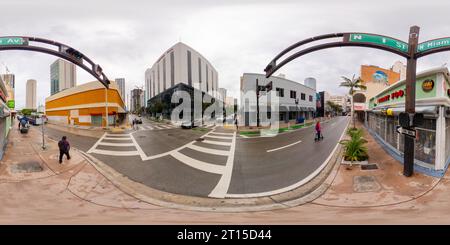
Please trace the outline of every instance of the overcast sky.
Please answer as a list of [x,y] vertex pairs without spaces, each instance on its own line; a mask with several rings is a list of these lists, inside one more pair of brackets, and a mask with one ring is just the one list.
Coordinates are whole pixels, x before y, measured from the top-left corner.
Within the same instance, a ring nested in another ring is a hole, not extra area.
[[[144,86],[144,71],[152,65],[163,52],[180,40],[195,49],[208,59],[219,72],[219,86],[227,89],[229,94],[236,97],[239,93],[239,78],[245,72],[263,73],[264,68],[272,58],[289,45],[306,38],[327,33],[344,32],[367,32],[383,34],[407,41],[409,26],[416,25],[421,26],[420,41],[446,36],[450,36],[450,23],[448,19],[450,1],[367,1],[315,1],[213,0],[172,0],[156,1],[70,0],[16,0],[0,2],[0,36],[14,35],[33,36],[51,39],[67,44],[79,50],[103,67],[105,73],[110,79],[125,77],[127,92],[135,86]],[[388,68],[397,60],[405,61],[402,57],[379,50],[353,47],[323,50],[298,58],[277,72],[285,74],[288,79],[301,82],[307,77],[315,77],[318,82],[318,90],[326,90],[333,94],[343,94],[347,90],[339,88],[340,76],[359,75],[360,64],[370,64]],[[16,108],[22,108],[25,103],[25,85],[27,79],[36,79],[38,83],[38,105],[50,94],[50,64],[57,58],[49,55],[25,51],[1,51],[0,56],[0,72],[5,73],[4,64],[16,75]],[[450,63],[450,52],[433,55],[422,59],[418,62],[418,71]],[[77,69],[78,85],[95,79],[81,69]]]

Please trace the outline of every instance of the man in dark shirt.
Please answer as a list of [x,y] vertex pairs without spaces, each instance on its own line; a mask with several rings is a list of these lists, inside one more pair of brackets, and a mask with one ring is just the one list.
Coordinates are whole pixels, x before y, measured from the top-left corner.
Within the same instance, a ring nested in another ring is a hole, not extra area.
[[70,160],[69,149],[70,151],[70,145],[68,141],[66,136],[63,136],[61,140],[58,143],[59,151],[60,149],[59,161],[60,165],[62,163],[62,159],[65,154],[67,156],[67,160]]

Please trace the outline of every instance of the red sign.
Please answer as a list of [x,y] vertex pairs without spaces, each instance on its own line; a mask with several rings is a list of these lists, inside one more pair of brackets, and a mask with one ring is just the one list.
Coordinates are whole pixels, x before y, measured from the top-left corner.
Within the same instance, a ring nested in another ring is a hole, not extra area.
[[378,98],[377,102],[380,103],[386,102],[390,100],[397,99],[403,97],[405,94],[404,90],[400,90],[396,91],[389,95],[384,96],[380,98]]

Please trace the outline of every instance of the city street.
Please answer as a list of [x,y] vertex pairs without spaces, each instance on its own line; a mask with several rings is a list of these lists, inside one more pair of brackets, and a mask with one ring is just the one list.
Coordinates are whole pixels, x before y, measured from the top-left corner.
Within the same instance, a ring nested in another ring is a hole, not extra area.
[[[187,129],[178,128],[170,125],[144,120],[143,124],[139,124],[139,130],[129,130],[122,133],[106,133],[99,139],[66,133],[73,146],[93,156],[129,178],[135,181],[156,189],[176,194],[203,197],[256,197],[276,194],[288,191],[300,186],[308,181],[322,169],[335,148],[348,122],[348,117],[338,117],[323,123],[324,141],[314,142],[314,128],[310,127],[270,137],[244,138],[236,135],[235,131],[218,127]],[[53,129],[48,131],[49,136],[56,139],[64,133]]]

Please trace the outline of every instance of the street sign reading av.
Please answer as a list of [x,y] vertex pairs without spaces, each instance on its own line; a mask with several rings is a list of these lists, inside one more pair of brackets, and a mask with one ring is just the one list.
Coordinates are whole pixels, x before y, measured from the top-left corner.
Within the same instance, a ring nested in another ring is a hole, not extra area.
[[412,129],[404,128],[400,126],[397,126],[396,130],[398,134],[399,133],[403,134],[412,138],[415,138],[416,136],[416,130]]
[[379,35],[368,34],[360,33],[351,33],[349,36],[349,42],[350,42],[373,43],[378,45],[385,46],[407,53],[408,51],[408,44],[405,42],[401,41],[391,38]]
[[417,48],[417,52],[427,51],[427,50],[439,48],[443,47],[450,46],[450,37],[446,37],[448,38],[444,38],[436,39],[420,43]]
[[3,37],[1,38],[0,39],[0,46],[20,45],[26,45],[28,44],[27,40],[21,37]]

